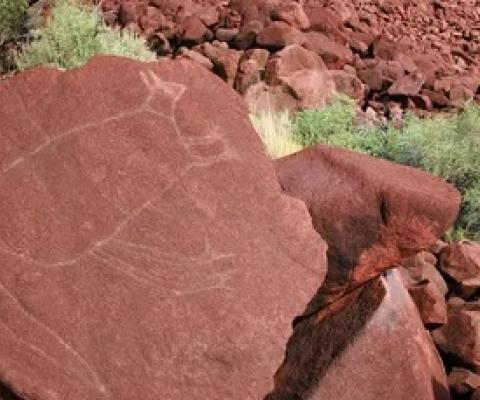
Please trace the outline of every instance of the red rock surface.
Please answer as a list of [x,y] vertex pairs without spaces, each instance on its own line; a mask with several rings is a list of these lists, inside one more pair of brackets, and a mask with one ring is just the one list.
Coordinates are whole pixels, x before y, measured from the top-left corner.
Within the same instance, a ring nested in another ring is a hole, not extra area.
[[326,241],[329,247],[327,252],[329,265],[326,280],[307,312],[314,312],[380,274],[384,270],[395,265],[405,258],[431,247],[453,222],[457,215],[460,198],[459,193],[445,181],[418,170],[346,150],[336,149],[318,145],[276,161],[276,167],[281,185],[287,193],[304,201],[311,213],[314,226]]
[[475,372],[480,373],[480,301],[467,303],[453,307],[449,310],[448,322],[439,329],[433,332],[433,337],[437,345],[444,353],[452,355],[464,365],[469,367]]
[[250,122],[240,97],[205,69],[185,60],[144,64],[125,59],[101,57],[82,68],[63,73],[52,69],[33,70],[0,84],[0,117],[0,210],[0,382],[25,399],[100,400],[180,400],[184,399],[235,400],[259,400],[273,388],[273,375],[282,361],[293,318],[301,313],[321,283],[325,272],[325,244],[313,229],[304,204],[282,194],[273,169]]
[[[390,271],[385,279],[370,282],[354,294],[355,300],[336,313],[324,319],[314,316],[296,330],[296,336],[309,330],[309,335],[294,343],[295,336],[292,338],[285,363],[276,376],[276,389],[267,400],[300,399],[322,400],[326,399],[345,400],[359,399],[372,400],[386,399],[391,400],[450,400],[444,367],[429,335],[424,329],[417,311],[409,296],[397,271]],[[299,367],[306,364],[311,373],[304,376],[298,374]]]
[[476,292],[480,290],[480,243],[466,241],[465,242],[453,244],[444,248],[440,254],[440,269],[458,285],[456,291],[462,296],[467,299],[475,295]]

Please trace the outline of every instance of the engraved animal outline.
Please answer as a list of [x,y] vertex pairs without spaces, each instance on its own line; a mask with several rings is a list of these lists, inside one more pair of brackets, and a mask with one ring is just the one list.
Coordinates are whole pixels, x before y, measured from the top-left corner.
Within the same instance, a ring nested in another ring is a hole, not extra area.
[[[20,258],[25,261],[43,267],[54,267],[74,265],[87,254],[108,242],[111,238],[116,236],[130,221],[137,217],[155,201],[160,200],[164,194],[174,186],[194,168],[209,167],[221,161],[230,161],[237,156],[230,148],[218,155],[203,157],[192,153],[192,147],[199,144],[210,143],[220,140],[224,142],[224,135],[218,135],[218,128],[210,125],[210,130],[213,134],[195,138],[185,138],[178,125],[175,114],[178,101],[183,97],[187,90],[185,85],[174,82],[163,81],[153,70],[147,72],[140,72],[140,77],[147,90],[145,101],[133,111],[120,113],[97,122],[84,124],[48,140],[26,155],[30,157],[36,156],[51,145],[67,137],[87,129],[102,125],[115,120],[129,117],[142,112],[147,112],[169,120],[172,124],[178,138],[193,161],[186,165],[176,178],[169,182],[161,193],[147,200],[119,222],[111,235],[94,243],[80,254],[70,259],[48,264],[40,263],[36,260],[21,253],[1,247],[0,252]],[[172,101],[168,113],[157,111],[151,104],[159,93],[167,95]],[[0,173],[0,178],[24,163],[28,158],[22,155]]]
[[[0,246],[0,252],[42,268],[71,266],[88,254],[98,257],[97,251],[104,245],[115,238],[125,227],[128,223],[135,219],[155,201],[160,199],[163,195],[181,180],[192,168],[212,166],[220,161],[229,160],[236,157],[235,153],[225,151],[214,156],[204,157],[192,153],[192,148],[196,145],[214,142],[220,140],[225,144],[215,127],[211,127],[212,135],[204,136],[200,138],[187,138],[183,136],[175,117],[175,111],[177,103],[185,93],[187,89],[185,85],[164,81],[151,70],[146,73],[141,72],[140,76],[147,90],[147,95],[144,102],[138,107],[133,110],[123,112],[101,120],[80,125],[54,137],[47,135],[48,139],[32,150],[14,160],[0,172],[0,180],[9,173],[24,164],[29,158],[37,156],[52,145],[72,135],[79,134],[88,129],[99,127],[110,122],[130,117],[143,112],[147,112],[170,120],[174,127],[176,135],[193,160],[190,164],[186,166],[176,179],[171,181],[161,193],[145,202],[119,222],[109,237],[99,240],[81,254],[71,259],[50,264],[44,264],[21,253]],[[110,397],[106,388],[95,371],[81,355],[52,329],[28,311],[12,293],[0,281],[0,294],[7,298],[14,307],[30,324],[37,325],[42,333],[51,339],[68,353],[75,362],[90,376],[91,384],[104,395]],[[154,109],[151,103],[159,92],[171,97],[172,103],[170,111],[166,114]],[[17,337],[18,341],[53,364],[59,366],[56,360],[35,344]],[[226,278],[220,275],[221,288],[228,289],[225,284]],[[0,323],[10,331],[12,331],[5,320],[0,319]],[[203,289],[206,290],[218,287],[214,285]],[[142,278],[135,274],[137,280]],[[214,257],[208,262],[214,262]],[[233,271],[226,271],[227,275]],[[176,93],[173,88],[179,89]]]

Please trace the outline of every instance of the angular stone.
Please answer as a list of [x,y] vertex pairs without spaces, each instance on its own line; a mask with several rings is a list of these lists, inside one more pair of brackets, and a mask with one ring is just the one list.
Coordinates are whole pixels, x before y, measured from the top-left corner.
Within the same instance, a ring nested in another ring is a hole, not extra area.
[[258,21],[251,21],[250,23],[243,25],[239,32],[236,36],[233,43],[235,48],[243,50],[251,48],[255,43],[258,34],[264,29],[264,25]]
[[447,321],[447,307],[444,295],[441,292],[437,286],[432,282],[428,281],[425,281],[409,287],[409,292],[419,312],[424,325],[430,328],[436,326],[445,324]]
[[283,5],[273,10],[272,15],[274,19],[282,21],[298,29],[305,30],[310,27],[310,21],[301,4],[293,2]]
[[208,27],[209,27],[213,26],[219,22],[220,16],[219,12],[218,11],[215,7],[211,6],[205,6],[200,9],[195,15]]
[[442,250],[440,254],[440,260],[439,267],[441,271],[453,279],[459,286],[459,291],[463,298],[470,298],[480,287],[480,243],[465,241],[460,243],[452,244]]
[[143,30],[146,37],[150,36],[156,31],[161,29],[166,24],[166,20],[162,13],[156,7],[148,6],[144,14],[140,18],[140,25]]
[[267,26],[271,21],[271,15],[274,9],[280,5],[281,0],[231,0],[229,6],[232,9],[238,12],[242,17],[244,25],[252,21],[258,21]]
[[275,390],[265,400],[303,399],[320,400],[330,399],[335,400],[378,400],[382,399],[395,400],[417,399],[422,400],[450,400],[444,367],[429,335],[424,328],[413,303],[404,287],[398,272],[389,270],[385,279],[371,281],[347,296],[347,300],[341,301],[297,324],[288,345],[285,361],[275,377]]
[[354,74],[347,72],[343,70],[333,70],[328,72],[331,78],[332,78],[335,85],[335,89],[337,92],[345,94],[354,99],[359,100],[364,98],[365,92],[365,87],[359,78]]
[[239,68],[235,82],[235,88],[240,94],[244,94],[251,85],[258,83],[261,79],[270,53],[266,50],[260,49],[253,49],[247,51],[244,53],[240,62]]
[[425,81],[425,79],[423,75],[419,73],[411,73],[413,74],[405,75],[394,82],[388,89],[387,93],[392,96],[414,96],[418,95]]
[[211,60],[214,65],[216,73],[230,85],[233,86],[238,70],[238,66],[242,55],[241,51],[213,45],[209,43],[204,43],[201,48],[205,56]]
[[318,145],[276,161],[277,172],[281,185],[288,194],[299,198],[305,202],[312,216],[313,225],[329,245],[327,253],[329,265],[325,282],[304,314],[310,315],[351,291],[410,256],[433,245],[455,220],[458,210],[460,198],[458,191],[443,180],[418,170],[350,151]]
[[461,395],[464,395],[472,392],[478,388],[480,388],[480,375],[475,374],[467,369],[454,367],[452,371],[448,376],[448,383],[454,393]]
[[98,57],[81,68],[65,72],[52,69],[32,70],[0,83],[0,98],[10,100],[0,103],[0,216],[0,381],[23,398],[39,400],[74,400],[191,399],[228,400],[262,399],[273,388],[273,376],[283,358],[293,318],[301,313],[320,285],[325,271],[325,245],[313,228],[304,203],[284,195],[260,140],[252,127],[241,98],[207,70],[187,60],[165,60],[153,63],[143,63],[116,57]]
[[257,35],[256,40],[256,44],[261,47],[274,50],[278,50],[293,44],[301,45],[305,42],[304,33],[282,21],[274,21]]
[[291,45],[278,52],[268,60],[266,67],[266,74],[265,78],[268,83],[273,84],[281,83],[283,77],[287,77],[292,74],[304,70],[308,70],[327,71],[327,67],[321,58],[316,54],[297,45]]
[[287,76],[282,78],[282,82],[294,95],[298,99],[300,109],[319,109],[325,106],[335,92],[335,84],[328,72],[311,69],[307,70],[302,70],[292,73]]
[[244,96],[245,101],[251,113],[256,114],[260,112],[274,112],[297,111],[299,107],[297,99],[287,89],[287,88],[281,85],[271,86],[265,84],[265,82],[260,82],[248,87]]
[[324,34],[317,32],[307,32],[304,36],[305,38],[304,47],[320,55],[327,66],[331,69],[342,69],[347,64],[352,62],[353,58],[353,54],[349,48],[329,38]]
[[210,59],[206,57],[197,51],[191,50],[187,48],[181,48],[179,52],[180,53],[180,57],[186,58],[197,63],[210,70],[212,70],[214,66]]
[[414,256],[402,261],[402,265],[409,273],[415,283],[420,283],[426,281],[431,282],[436,285],[436,286],[443,296],[446,296],[448,292],[448,287],[440,272],[436,269],[437,260],[434,255],[426,251],[422,251]]
[[199,17],[193,16],[189,16],[184,18],[181,25],[180,32],[181,38],[183,42],[188,43],[198,44],[213,38],[213,34],[204,24]]
[[233,40],[238,34],[239,30],[235,28],[218,28],[215,32],[215,36],[217,40],[225,42],[229,42]]
[[433,332],[433,337],[438,347],[445,353],[452,354],[465,364],[470,366],[478,373],[480,373],[480,302],[475,303],[465,303],[462,307],[449,309],[448,322],[439,329]]
[[329,37],[335,40],[345,40],[343,33],[341,32],[343,23],[340,17],[331,10],[321,5],[311,5],[309,4],[304,6],[304,10],[309,19],[310,23],[310,29],[314,31],[320,32],[325,34]]
[[426,89],[422,89],[421,94],[426,95],[434,105],[439,107],[443,107],[447,106],[449,102],[449,98],[447,97],[443,91],[438,91]]
[[125,0],[120,3],[118,18],[121,25],[125,26],[131,23],[135,23],[139,21],[140,17],[146,12],[147,8],[147,4],[143,2],[139,2],[135,0]]

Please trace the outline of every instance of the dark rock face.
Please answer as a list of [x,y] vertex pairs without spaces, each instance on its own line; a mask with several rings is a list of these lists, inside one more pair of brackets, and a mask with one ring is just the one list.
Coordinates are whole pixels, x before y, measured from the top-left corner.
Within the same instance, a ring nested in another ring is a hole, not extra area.
[[432,246],[443,232],[452,224],[457,214],[460,198],[458,192],[449,184],[424,172],[357,153],[319,145],[277,161],[276,167],[281,185],[287,193],[304,201],[311,213],[314,226],[326,241],[329,247],[327,253],[329,266],[325,282],[305,314],[314,312],[356,288],[402,260]]
[[[284,400],[305,399],[318,400],[329,399],[342,400],[361,399],[372,400],[385,399],[450,400],[445,372],[440,358],[428,333],[423,326],[416,309],[404,287],[399,272],[388,272],[386,279],[376,279],[352,293],[348,303],[330,315],[324,316],[320,313],[299,324],[291,341],[284,364],[275,377],[276,389],[267,400]],[[304,375],[297,374],[302,368],[311,372]]]
[[185,60],[144,64],[120,58],[101,57],[82,68],[63,73],[49,69],[29,71],[1,84],[0,97],[9,101],[0,103],[0,210],[0,382],[0,397],[10,400],[15,393],[26,399],[110,400],[153,399],[259,400],[273,388],[273,375],[282,361],[294,316],[301,314],[321,283],[325,272],[325,244],[313,229],[304,204],[282,194],[273,169],[248,119],[240,97],[205,69]]

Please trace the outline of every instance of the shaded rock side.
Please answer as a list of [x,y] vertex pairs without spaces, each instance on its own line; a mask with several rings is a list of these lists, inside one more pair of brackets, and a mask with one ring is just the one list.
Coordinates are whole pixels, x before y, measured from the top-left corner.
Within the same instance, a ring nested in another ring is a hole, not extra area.
[[457,215],[460,197],[456,189],[442,180],[419,170],[345,150],[319,145],[281,159],[276,162],[277,173],[282,186],[287,193],[304,201],[307,205],[315,228],[326,241],[329,247],[327,252],[328,268],[326,279],[319,292],[306,310],[305,315],[313,314],[327,305],[338,299],[402,260],[432,246],[452,223]]
[[273,388],[273,376],[282,361],[293,318],[302,312],[319,287],[325,273],[325,244],[313,228],[304,204],[282,194],[275,173],[251,124],[240,96],[205,69],[186,60],[145,64],[121,58],[99,57],[82,68],[64,72],[42,68],[22,74],[0,84],[0,116],[0,308],[0,383],[24,399],[167,400],[259,400]]
[[346,400],[358,399],[373,400],[385,399],[394,400],[449,400],[450,396],[444,367],[430,337],[423,327],[420,317],[404,286],[398,271],[388,271],[386,278],[376,278],[336,303],[335,312],[325,316],[325,310],[299,323],[289,344],[285,361],[276,376],[276,390],[268,396],[266,400],[321,400],[325,399]]

